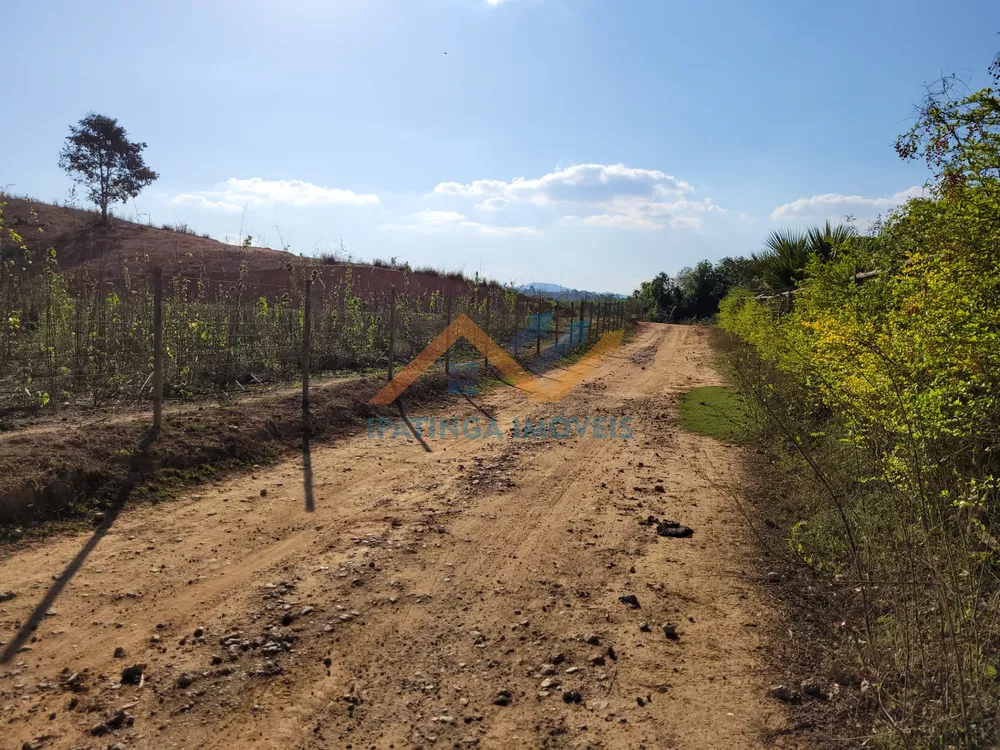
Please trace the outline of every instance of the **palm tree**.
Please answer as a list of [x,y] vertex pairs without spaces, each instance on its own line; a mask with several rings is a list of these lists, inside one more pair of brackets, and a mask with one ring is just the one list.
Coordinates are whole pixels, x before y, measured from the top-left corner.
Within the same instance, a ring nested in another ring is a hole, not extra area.
[[817,255],[825,262],[836,258],[837,248],[858,235],[856,230],[851,224],[839,224],[833,227],[827,220],[824,227],[814,227],[808,230],[807,235],[810,253]]
[[752,254],[751,259],[755,267],[756,275],[767,288],[774,292],[785,291],[794,287],[801,278],[801,274],[809,258],[809,243],[807,235],[792,229],[772,231],[765,240],[765,251]]
[[807,263],[812,256],[818,256],[825,263],[835,258],[839,247],[857,235],[855,228],[849,225],[832,226],[828,220],[823,227],[814,227],[804,232],[789,229],[772,231],[765,241],[765,251],[751,255],[751,260],[756,276],[765,287],[774,292],[787,291],[796,287],[803,277]]

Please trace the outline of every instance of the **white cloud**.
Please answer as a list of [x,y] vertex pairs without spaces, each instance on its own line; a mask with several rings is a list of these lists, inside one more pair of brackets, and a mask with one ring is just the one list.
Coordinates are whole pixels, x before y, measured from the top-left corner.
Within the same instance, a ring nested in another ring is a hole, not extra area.
[[[701,219],[678,217],[675,214],[692,212],[705,213],[715,212],[724,213],[725,209],[713,203],[709,197],[701,200],[680,199],[672,202],[647,200],[642,198],[618,197],[602,204],[605,213],[593,215],[585,218],[583,222],[587,225],[646,230],[660,230],[667,224],[673,228],[697,228],[701,226]],[[669,222],[665,222],[666,216],[674,216]]]
[[486,0],[487,5],[492,6],[498,6],[502,4],[505,0]]
[[204,209],[239,213],[246,205],[283,204],[299,207],[342,204],[363,206],[380,204],[378,196],[373,194],[358,194],[351,190],[322,186],[299,180],[267,180],[257,177],[244,179],[234,177],[216,185],[214,189],[181,194],[171,199],[171,203]]
[[726,213],[727,209],[713,203],[711,198],[706,198],[700,201],[680,200],[668,205],[671,207],[671,211],[688,210],[692,210],[700,212],[711,212]]
[[726,209],[714,204],[710,198],[699,200],[682,199],[671,202],[646,200],[639,198],[623,198],[619,197],[605,203],[604,207],[611,212],[622,213],[639,213],[657,216],[671,215],[687,211],[725,213]]
[[412,231],[469,231],[484,235],[500,236],[519,235],[532,235],[540,233],[538,229],[525,226],[500,226],[484,224],[480,222],[470,221],[461,213],[450,211],[437,211],[429,209],[424,209],[411,215],[415,222],[408,224],[386,224],[386,228],[397,230]]
[[256,203],[266,202],[287,203],[294,205],[337,204],[376,205],[380,203],[378,196],[373,194],[358,194],[350,190],[321,186],[299,180],[264,180],[258,177],[248,179],[230,178],[224,183],[226,196],[245,198]]
[[586,226],[644,230],[658,230],[670,226],[677,228],[690,228],[701,225],[701,219],[690,217],[677,221],[669,220],[683,214],[723,213],[726,209],[714,204],[710,198],[693,199],[694,188],[687,182],[659,170],[629,167],[622,164],[581,164],[556,169],[537,178],[518,177],[510,181],[491,179],[474,180],[468,183],[442,182],[435,187],[434,193],[448,198],[473,201],[476,209],[493,212],[527,206],[544,207],[559,206],[574,209],[563,219],[582,222]]
[[467,184],[463,184],[455,182],[438,183],[433,192],[445,195],[467,197],[500,196],[506,187],[507,183],[495,180],[477,180]]
[[505,199],[498,197],[493,197],[487,199],[481,203],[476,204],[474,208],[490,212],[498,212],[503,210],[507,207],[508,203]]
[[590,226],[609,227],[631,229],[645,229],[654,230],[662,228],[662,224],[652,219],[637,215],[623,214],[598,214],[587,217],[583,219],[583,223]]
[[910,198],[923,196],[924,190],[919,186],[914,186],[886,198],[868,198],[858,195],[826,194],[803,198],[776,207],[771,214],[773,220],[788,220],[798,218],[811,218],[822,217],[831,218],[860,213],[868,215],[884,209],[891,209],[904,203]]
[[474,229],[482,234],[506,236],[507,235],[535,235],[541,232],[537,229],[525,226],[496,226],[486,225],[474,222],[462,222],[461,227]]
[[242,206],[224,201],[216,201],[210,200],[202,195],[190,194],[181,194],[171,199],[170,203],[177,205],[188,206],[199,209],[206,210],[214,210],[235,213],[243,210]]
[[501,198],[508,202],[519,202],[541,206],[563,201],[577,201],[598,203],[620,195],[655,197],[680,196],[693,191],[690,184],[658,170],[632,168],[621,165],[582,164],[555,170],[537,178],[518,177],[509,182],[492,179],[475,180],[469,183],[445,182],[438,184],[433,191],[437,194],[456,197],[484,199]]
[[457,224],[465,219],[464,215],[456,212],[442,211],[437,211],[425,209],[413,214],[413,218],[417,219],[419,223],[434,226],[444,226]]

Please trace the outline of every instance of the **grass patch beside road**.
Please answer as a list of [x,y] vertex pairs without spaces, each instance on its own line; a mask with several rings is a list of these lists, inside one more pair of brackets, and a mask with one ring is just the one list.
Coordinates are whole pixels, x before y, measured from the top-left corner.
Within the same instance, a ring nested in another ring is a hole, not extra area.
[[708,386],[694,389],[684,394],[679,401],[680,422],[689,431],[711,436],[729,442],[740,442],[744,439],[747,420],[746,405],[742,396],[725,387],[719,386]]

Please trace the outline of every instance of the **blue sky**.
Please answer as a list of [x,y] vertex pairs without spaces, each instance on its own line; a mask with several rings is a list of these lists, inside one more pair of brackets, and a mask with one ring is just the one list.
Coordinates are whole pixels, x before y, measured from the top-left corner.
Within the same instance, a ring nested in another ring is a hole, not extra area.
[[626,293],[662,269],[672,273],[699,260],[756,251],[770,229],[854,215],[867,221],[920,189],[928,177],[923,165],[900,163],[891,147],[927,83],[947,72],[965,72],[975,87],[988,85],[986,69],[1000,46],[1000,4],[974,1],[945,12],[939,2],[696,2],[581,0],[180,0],[142,3],[16,0],[4,7],[4,115],[0,120],[0,184],[44,200],[64,199],[71,183],[55,163],[69,125],[91,110],[117,117],[134,138],[148,143],[147,161],[161,179],[120,212],[161,223],[185,222],[222,240],[249,231],[262,243],[309,254],[334,248],[342,236],[348,252],[359,259],[395,257],[413,264],[483,272],[502,281],[551,281],[579,288]]

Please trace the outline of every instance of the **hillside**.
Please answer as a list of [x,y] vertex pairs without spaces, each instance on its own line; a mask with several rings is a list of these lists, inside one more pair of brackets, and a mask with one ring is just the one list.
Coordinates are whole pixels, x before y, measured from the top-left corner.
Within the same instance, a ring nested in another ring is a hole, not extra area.
[[116,273],[126,266],[134,273],[145,273],[160,265],[167,277],[209,278],[215,281],[236,281],[243,261],[248,264],[250,285],[278,293],[288,282],[287,263],[316,267],[325,281],[332,282],[341,278],[349,266],[354,273],[354,289],[362,296],[385,292],[394,286],[418,295],[431,290],[456,295],[469,289],[466,281],[424,272],[412,272],[357,263],[350,265],[269,248],[234,246],[193,232],[152,226],[114,218],[107,227],[96,224],[96,212],[53,205],[20,198],[8,198],[4,213],[8,224],[22,235],[26,245],[37,257],[49,248],[55,249],[60,271],[69,273],[86,268],[91,273]]

